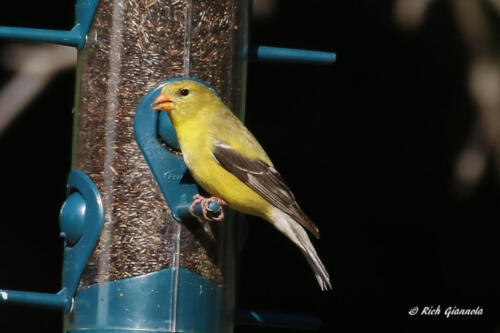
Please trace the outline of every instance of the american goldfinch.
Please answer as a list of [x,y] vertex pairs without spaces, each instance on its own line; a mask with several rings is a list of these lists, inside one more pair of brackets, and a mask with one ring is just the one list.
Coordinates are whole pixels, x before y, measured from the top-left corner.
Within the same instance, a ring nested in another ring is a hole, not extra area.
[[268,221],[297,245],[308,261],[322,290],[331,289],[329,275],[311,242],[305,229],[312,233],[315,237],[319,238],[319,230],[304,213],[297,203],[292,193],[261,146],[245,126],[224,104],[213,90],[201,83],[190,79],[183,79],[169,82],[162,88],[161,93],[153,103],[153,109],[166,111],[177,134],[179,145],[182,152],[184,161],[196,182],[206,191],[217,198],[220,204],[227,204],[230,208],[246,214],[257,216]]

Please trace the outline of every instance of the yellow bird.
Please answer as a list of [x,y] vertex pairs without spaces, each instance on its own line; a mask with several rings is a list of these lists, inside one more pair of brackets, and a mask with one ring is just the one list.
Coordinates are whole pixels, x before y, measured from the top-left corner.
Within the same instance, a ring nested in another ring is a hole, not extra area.
[[[204,190],[222,200],[217,201],[245,214],[254,215],[268,221],[297,245],[308,261],[322,290],[331,289],[329,274],[320,259],[307,234],[306,229],[319,239],[319,230],[304,213],[299,206],[290,190],[259,143],[239,119],[229,110],[215,93],[206,86],[194,80],[186,79],[167,83],[154,103],[154,110],[166,110],[177,134],[179,144],[184,160],[194,179]],[[197,202],[206,208],[206,202],[197,197]]]

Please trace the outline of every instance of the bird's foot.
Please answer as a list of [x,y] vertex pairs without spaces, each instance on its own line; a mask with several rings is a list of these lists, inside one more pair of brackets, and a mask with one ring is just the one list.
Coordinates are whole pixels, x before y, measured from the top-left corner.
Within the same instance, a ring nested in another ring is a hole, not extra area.
[[[223,206],[228,205],[223,199],[216,197],[212,197],[206,198],[200,195],[201,194],[197,194],[192,197],[193,201],[189,208],[191,215],[197,218],[201,218],[195,214],[194,209],[197,204],[201,204],[203,218],[207,221],[211,221],[218,222],[224,219],[224,213]],[[208,207],[211,202],[215,202],[221,207],[216,211],[214,211]]]

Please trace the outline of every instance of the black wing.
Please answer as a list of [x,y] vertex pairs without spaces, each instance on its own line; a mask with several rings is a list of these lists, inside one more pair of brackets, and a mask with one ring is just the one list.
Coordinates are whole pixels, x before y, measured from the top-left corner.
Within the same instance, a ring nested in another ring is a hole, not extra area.
[[295,220],[308,230],[317,238],[319,238],[319,231],[315,224],[307,217],[298,205],[292,193],[277,170],[263,161],[256,159],[250,159],[240,154],[230,146],[223,143],[217,143],[212,154],[218,164],[231,173],[248,186],[263,197],[273,205],[289,215]]

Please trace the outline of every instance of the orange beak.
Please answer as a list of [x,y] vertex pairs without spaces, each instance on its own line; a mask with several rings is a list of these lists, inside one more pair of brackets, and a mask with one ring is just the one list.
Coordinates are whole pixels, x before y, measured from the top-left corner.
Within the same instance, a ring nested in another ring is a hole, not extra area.
[[152,105],[153,105],[153,110],[163,110],[168,111],[173,109],[174,105],[174,103],[171,97],[167,95],[162,93],[155,99]]

